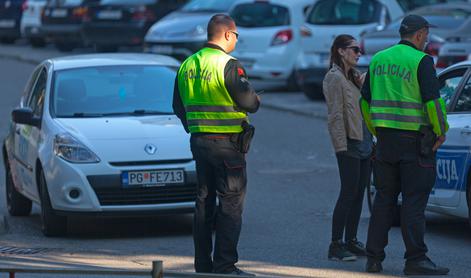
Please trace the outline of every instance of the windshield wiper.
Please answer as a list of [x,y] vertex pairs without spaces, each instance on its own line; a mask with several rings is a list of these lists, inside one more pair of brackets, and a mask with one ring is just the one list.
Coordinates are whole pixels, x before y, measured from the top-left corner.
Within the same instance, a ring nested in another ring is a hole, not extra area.
[[83,118],[88,117],[101,117],[105,116],[101,113],[89,113],[81,112],[77,112],[73,114],[72,117],[80,118],[85,117]]
[[165,112],[153,110],[138,109],[131,112],[120,112],[104,113],[103,116],[113,116],[130,115],[134,116],[149,115],[173,115],[173,113],[169,112]]

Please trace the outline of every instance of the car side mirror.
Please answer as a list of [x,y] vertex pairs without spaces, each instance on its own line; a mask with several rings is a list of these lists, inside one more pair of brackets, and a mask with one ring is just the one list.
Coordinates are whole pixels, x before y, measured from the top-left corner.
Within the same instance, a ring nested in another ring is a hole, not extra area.
[[12,111],[12,121],[18,124],[24,124],[39,127],[40,123],[40,119],[37,117],[35,117],[31,108],[17,108]]

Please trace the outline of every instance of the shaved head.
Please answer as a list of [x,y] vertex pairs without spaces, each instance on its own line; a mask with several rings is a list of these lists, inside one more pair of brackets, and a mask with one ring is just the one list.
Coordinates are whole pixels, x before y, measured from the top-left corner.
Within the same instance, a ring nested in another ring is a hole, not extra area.
[[216,40],[229,30],[233,30],[235,28],[235,24],[233,19],[229,16],[224,14],[215,14],[210,20],[207,27],[207,33],[208,41]]

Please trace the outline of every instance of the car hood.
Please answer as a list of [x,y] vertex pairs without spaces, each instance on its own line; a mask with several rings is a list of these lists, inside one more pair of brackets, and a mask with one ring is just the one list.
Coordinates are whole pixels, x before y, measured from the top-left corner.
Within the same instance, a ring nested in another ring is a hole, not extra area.
[[[173,115],[167,116],[120,117],[98,118],[64,118],[56,120],[62,128],[88,147],[104,161],[128,161],[161,160],[192,159],[189,143],[189,136],[185,131],[179,119]],[[158,149],[155,154],[149,154],[145,152],[145,148],[149,143]]]
[[209,13],[203,12],[197,13],[173,12],[154,24],[149,30],[146,36],[146,41],[181,41],[204,40],[206,39],[206,30],[208,21],[214,13]]

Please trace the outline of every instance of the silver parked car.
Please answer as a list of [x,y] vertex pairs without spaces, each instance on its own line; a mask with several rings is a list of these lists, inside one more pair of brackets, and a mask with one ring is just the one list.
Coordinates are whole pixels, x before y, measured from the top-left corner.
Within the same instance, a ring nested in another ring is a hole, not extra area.
[[[439,4],[422,7],[411,11],[407,14],[417,14],[422,16],[438,28],[431,28],[430,33],[429,42],[425,51],[436,60],[441,46],[444,44],[446,38],[460,34],[460,27],[467,25],[471,22],[471,4],[467,3],[450,3],[446,4]],[[364,53],[360,59],[358,65],[361,69],[366,70],[373,55],[377,52],[395,44],[401,39],[398,32],[402,18],[399,18],[390,24],[382,31],[367,33],[362,36],[361,43]]]
[[144,40],[144,52],[153,53],[172,56],[182,61],[202,47],[206,41],[207,37],[206,29],[208,22],[212,15],[219,13],[227,13],[235,0],[192,0],[180,9],[167,15],[152,26],[147,33]]
[[471,22],[463,27],[465,28],[461,28],[462,31],[460,36],[447,38],[447,40],[440,50],[438,59],[437,64],[437,69],[442,69],[446,68],[451,65],[455,64],[459,62],[471,59]]

